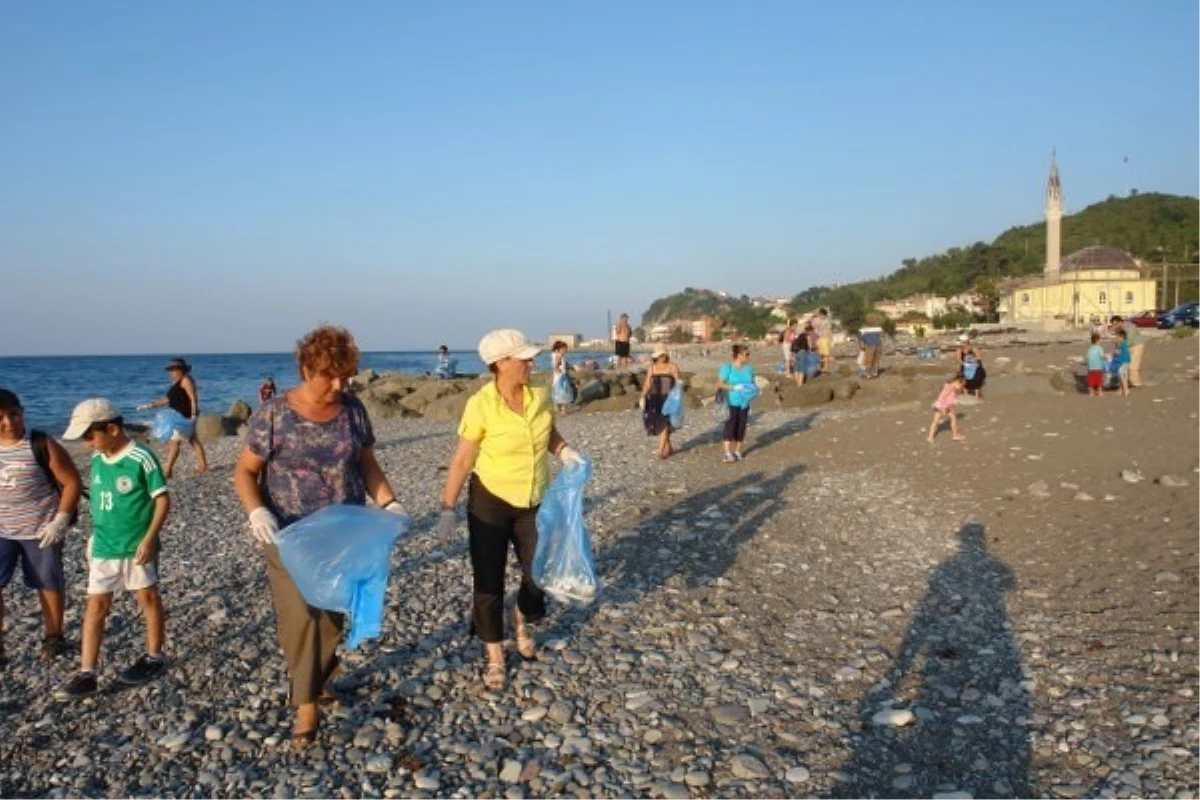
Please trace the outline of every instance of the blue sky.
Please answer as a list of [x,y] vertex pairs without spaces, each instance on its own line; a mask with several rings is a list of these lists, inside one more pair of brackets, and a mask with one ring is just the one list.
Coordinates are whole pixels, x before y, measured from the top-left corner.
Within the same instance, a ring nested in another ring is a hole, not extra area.
[[472,347],[490,327],[517,326],[537,337],[559,330],[602,336],[607,310],[638,316],[655,298],[692,286],[789,296],[809,286],[887,274],[903,260],[994,237],[1009,227],[1039,220],[1051,148],[1056,148],[1069,212],[1127,190],[1199,194],[1197,3],[1176,1],[1018,3],[617,2],[598,3],[27,3],[6,5],[0,38],[0,257],[6,298],[0,354],[281,351],[319,320],[347,325],[367,350]]

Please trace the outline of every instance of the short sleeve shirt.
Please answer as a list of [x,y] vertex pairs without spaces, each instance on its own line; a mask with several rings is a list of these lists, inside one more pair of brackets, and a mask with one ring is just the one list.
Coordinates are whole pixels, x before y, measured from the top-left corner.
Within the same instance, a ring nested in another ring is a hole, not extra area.
[[155,498],[167,492],[166,482],[154,452],[139,443],[133,443],[112,457],[97,453],[91,458],[90,505],[94,528],[91,556],[98,559],[124,559],[133,558],[148,529],[154,514]]
[[1126,333],[1126,338],[1128,343],[1131,347],[1137,345],[1144,344],[1144,337],[1137,325],[1131,322],[1124,322],[1122,326]]
[[510,408],[498,391],[494,381],[487,384],[468,400],[458,430],[459,437],[479,443],[479,452],[474,468],[475,473],[488,491],[516,508],[532,508],[540,503],[549,483],[548,449],[550,436],[554,426],[554,412],[547,389],[539,387],[524,387],[524,413],[518,414]]
[[1118,343],[1116,354],[1116,362],[1118,365],[1129,364],[1131,361],[1131,356],[1128,341],[1122,341]]
[[[754,383],[754,372],[752,367],[749,363],[739,369],[729,362],[721,366],[719,372],[719,379],[730,386],[735,386],[745,383]],[[729,405],[735,407],[744,408],[749,406],[750,401],[745,399],[741,392],[729,391],[727,396]]]
[[1098,344],[1094,344],[1089,347],[1086,354],[1087,364],[1088,371],[1102,371],[1104,368],[1104,352],[1102,347]]
[[362,450],[374,446],[375,439],[369,417],[361,401],[349,394],[343,394],[341,410],[332,420],[321,422],[306,419],[288,405],[286,393],[265,403],[249,418],[244,446],[264,461],[263,501],[283,525],[288,525],[331,504],[365,505],[366,490],[360,461]]

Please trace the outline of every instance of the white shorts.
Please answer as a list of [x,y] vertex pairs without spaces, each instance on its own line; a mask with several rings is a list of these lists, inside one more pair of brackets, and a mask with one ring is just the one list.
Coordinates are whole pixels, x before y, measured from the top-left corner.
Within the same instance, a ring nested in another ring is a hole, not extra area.
[[89,563],[88,594],[111,594],[121,590],[133,592],[156,585],[158,581],[156,560],[144,565],[136,565],[134,558],[118,559],[99,559],[91,556],[92,541],[89,537],[87,549]]

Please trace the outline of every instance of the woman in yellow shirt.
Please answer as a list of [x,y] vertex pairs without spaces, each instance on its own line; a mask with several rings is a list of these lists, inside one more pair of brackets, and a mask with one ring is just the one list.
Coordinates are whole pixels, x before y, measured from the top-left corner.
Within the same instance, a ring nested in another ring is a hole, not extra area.
[[532,579],[531,568],[537,542],[536,513],[549,482],[548,454],[553,453],[565,464],[583,461],[557,431],[548,389],[528,386],[537,349],[519,330],[503,329],[490,332],[479,343],[479,354],[495,378],[469,399],[458,429],[459,441],[447,475],[437,536],[442,547],[448,545],[456,529],[455,505],[464,484],[470,477],[467,506],[469,545],[474,584],[472,630],[484,642],[487,660],[483,683],[491,690],[503,689],[506,679],[503,648],[504,579],[510,541],[521,565],[522,577],[513,616],[514,637],[519,654],[528,661],[535,657],[535,643],[526,625],[545,616],[545,595]]

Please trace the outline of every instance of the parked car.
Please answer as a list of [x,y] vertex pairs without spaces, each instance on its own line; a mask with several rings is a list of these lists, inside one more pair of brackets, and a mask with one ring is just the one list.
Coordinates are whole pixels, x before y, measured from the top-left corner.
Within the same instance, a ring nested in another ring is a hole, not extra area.
[[1167,329],[1189,325],[1193,327],[1200,327],[1200,302],[1194,301],[1184,303],[1159,316],[1157,326],[1161,329]]
[[1166,313],[1166,310],[1146,310],[1130,316],[1126,320],[1141,328],[1154,328],[1158,326],[1158,317]]

